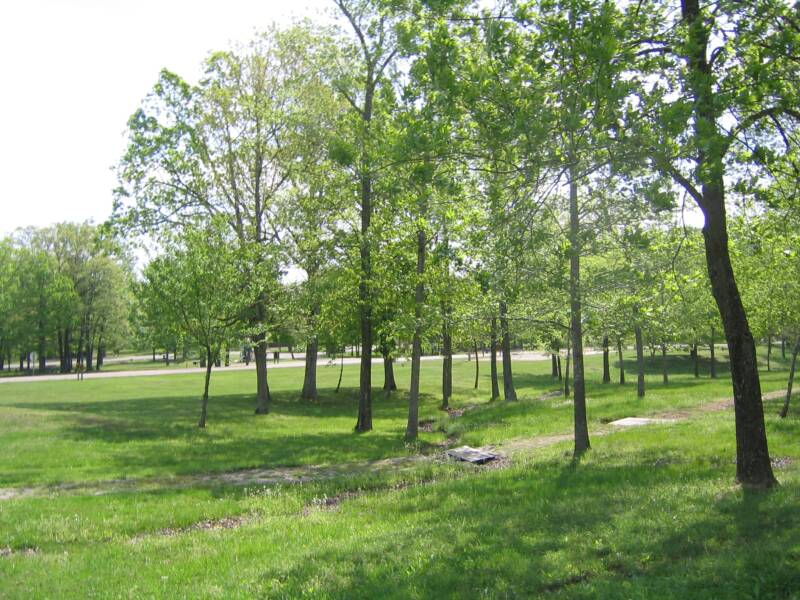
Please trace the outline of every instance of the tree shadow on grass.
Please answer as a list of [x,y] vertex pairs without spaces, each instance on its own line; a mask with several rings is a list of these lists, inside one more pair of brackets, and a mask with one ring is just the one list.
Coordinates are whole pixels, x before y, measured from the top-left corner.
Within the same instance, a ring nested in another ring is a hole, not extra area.
[[[60,418],[49,414],[48,419],[60,419],[58,438],[77,443],[103,444],[92,452],[94,462],[113,469],[112,479],[119,475],[138,476],[144,473],[181,474],[261,467],[343,463],[397,456],[425,448],[425,443],[414,449],[407,449],[403,440],[407,410],[404,396],[376,400],[373,406],[374,430],[366,435],[354,435],[353,428],[356,421],[357,396],[354,390],[343,388],[338,395],[327,389],[320,389],[321,400],[317,402],[299,401],[294,393],[275,393],[269,415],[254,415],[254,398],[249,394],[213,396],[209,404],[209,417],[206,429],[198,429],[199,400],[189,397],[152,397],[109,401],[58,403],[16,403],[13,407],[60,414]],[[438,402],[433,396],[423,395],[421,415],[438,411]]]
[[[797,581],[798,575],[789,571],[787,559],[779,560],[776,580],[765,566],[798,541],[797,512],[789,493],[775,500],[733,495],[727,509],[693,512],[676,487],[673,468],[654,468],[661,453],[657,449],[642,451],[636,465],[592,465],[586,468],[554,463],[499,472],[488,472],[456,481],[406,490],[392,502],[357,501],[347,508],[349,514],[361,514],[365,528],[352,540],[341,540],[313,549],[287,568],[266,568],[261,579],[288,582],[287,593],[300,592],[309,582],[325,585],[325,577],[336,573],[335,590],[336,597],[472,597],[531,597],[549,593],[573,597],[671,597],[686,593],[702,595],[710,573],[729,592],[752,591],[751,578],[758,572],[766,578],[763,588],[776,593],[788,581]],[[677,486],[714,488],[720,474],[716,468],[693,465]],[[784,529],[778,516],[787,509],[796,511]],[[396,523],[397,532],[376,526],[380,523]],[[718,554],[707,552],[710,539],[720,549]],[[644,499],[644,506],[631,505],[631,498]],[[659,491],[672,495],[659,502]],[[712,498],[702,497],[695,502],[713,502]]]

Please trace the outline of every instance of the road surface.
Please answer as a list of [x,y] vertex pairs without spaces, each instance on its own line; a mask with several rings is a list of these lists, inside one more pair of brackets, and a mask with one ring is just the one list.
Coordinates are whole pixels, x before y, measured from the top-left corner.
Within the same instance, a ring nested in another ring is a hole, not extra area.
[[[89,372],[84,374],[84,380],[126,377],[142,377],[204,373],[206,368],[199,367],[175,368],[148,369],[125,371],[111,371]],[[67,374],[0,377],[0,385],[7,383],[25,383],[43,381],[76,380],[77,374]],[[530,361],[549,360],[550,354],[541,352],[512,352],[513,361]],[[304,366],[304,360],[282,360],[278,363],[268,362],[268,369],[283,368],[296,368]],[[228,367],[215,368],[215,372],[222,372],[242,370],[254,370],[255,366],[252,361],[249,366],[242,364],[234,364]],[[338,366],[341,359],[320,358],[317,363],[319,367],[332,366]],[[344,357],[344,365],[360,364],[360,357]],[[430,361],[441,360],[442,356],[423,356],[422,361]],[[397,364],[410,362],[410,358],[402,357],[395,360]],[[466,360],[467,354],[455,354],[452,358]],[[372,359],[373,364],[382,364],[382,357]],[[489,355],[481,357],[481,362],[488,361]],[[586,354],[596,353],[587,350]],[[295,357],[303,354],[296,353]]]

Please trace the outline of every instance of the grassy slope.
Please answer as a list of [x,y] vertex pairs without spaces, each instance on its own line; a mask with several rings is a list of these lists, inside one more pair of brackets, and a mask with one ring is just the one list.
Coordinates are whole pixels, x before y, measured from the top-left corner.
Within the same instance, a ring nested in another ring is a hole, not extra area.
[[[347,479],[273,489],[207,488],[116,493],[100,497],[65,494],[0,502],[0,547],[39,548],[38,554],[0,558],[0,597],[47,596],[270,596],[523,597],[548,593],[565,597],[789,597],[800,588],[800,465],[798,408],[784,422],[776,419],[778,400],[766,407],[772,455],[794,459],[778,472],[782,487],[770,494],[747,494],[733,486],[733,424],[730,412],[705,414],[695,422],[638,429],[593,439],[593,450],[576,469],[569,464],[569,443],[538,451],[510,469],[474,472],[459,466],[426,464],[409,473]],[[250,466],[344,461],[403,454],[404,398],[376,400],[376,432],[359,436],[352,434],[356,401],[351,388],[339,399],[328,390],[319,406],[294,401],[300,370],[274,370],[271,385],[277,396],[274,415],[261,419],[251,416],[251,374],[223,373],[214,382],[209,431],[195,431],[197,376],[8,385],[0,389],[0,460],[3,485],[172,474]],[[497,442],[522,435],[570,431],[571,409],[558,399],[489,406],[441,424],[470,444]],[[589,386],[590,429],[606,419],[692,404],[729,395],[729,384],[676,375],[666,389],[654,374],[646,400],[635,400],[633,386]],[[531,400],[555,388],[545,363],[518,364],[520,397]],[[237,529],[135,537],[140,534],[243,513],[252,519]],[[436,416],[437,365],[426,364],[424,416]],[[323,510],[319,498],[357,490],[334,510]],[[457,405],[479,401],[468,385],[455,388]],[[470,382],[471,363],[457,364],[456,384]],[[321,388],[333,387],[338,370],[321,368]],[[780,388],[786,371],[765,376],[764,389]],[[345,385],[356,385],[356,369],[346,369]],[[590,378],[596,381],[600,358],[592,357]],[[399,482],[434,481],[401,490]],[[442,439],[439,433],[426,435],[428,443]],[[398,379],[407,380],[407,369],[399,368]]]

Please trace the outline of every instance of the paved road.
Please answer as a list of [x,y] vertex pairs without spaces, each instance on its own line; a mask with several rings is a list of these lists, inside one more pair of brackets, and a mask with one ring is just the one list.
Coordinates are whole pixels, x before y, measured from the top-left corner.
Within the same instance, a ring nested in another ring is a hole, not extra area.
[[[125,377],[138,377],[189,374],[204,373],[206,368],[193,367],[191,368],[178,368],[148,369],[124,371],[107,371],[84,373],[85,380]],[[0,377],[0,384],[11,383],[23,383],[47,381],[76,380],[76,374],[58,374],[51,375],[8,377]],[[516,352],[511,354],[514,361],[526,361],[549,360],[549,354],[538,352]],[[282,360],[278,363],[269,362],[267,369],[304,367],[304,360]],[[215,372],[221,372],[241,370],[255,370],[254,362],[249,365],[237,364],[227,367],[216,368]],[[335,361],[326,358],[322,358],[317,361],[319,367],[339,365],[339,358]],[[345,357],[344,364],[360,364],[360,357]],[[423,356],[422,361],[430,361],[441,360],[441,356]],[[454,359],[467,360],[467,354],[453,355]],[[382,364],[382,358],[373,358],[373,364]],[[396,363],[411,362],[406,358],[399,358]],[[490,356],[481,357],[481,361],[488,361]],[[587,354],[595,353],[588,350]]]

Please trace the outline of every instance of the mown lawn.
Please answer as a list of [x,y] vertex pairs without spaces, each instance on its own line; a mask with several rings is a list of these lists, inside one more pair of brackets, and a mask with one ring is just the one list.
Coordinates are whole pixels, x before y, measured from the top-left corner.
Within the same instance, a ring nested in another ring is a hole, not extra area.
[[[513,438],[570,432],[572,409],[563,397],[539,398],[559,387],[549,376],[549,362],[514,364],[520,402],[486,404],[488,364],[483,363],[479,392],[472,390],[473,363],[456,363],[453,406],[482,404],[459,418],[444,417],[438,409],[439,363],[423,363],[424,396],[421,418],[435,418],[435,428],[415,447],[404,446],[405,406],[403,391],[388,399],[376,390],[374,432],[354,435],[357,368],[346,366],[342,392],[333,394],[339,367],[320,368],[321,402],[312,404],[297,401],[301,369],[274,369],[269,376],[275,399],[271,416],[254,417],[254,373],[238,371],[214,375],[208,430],[196,430],[200,375],[2,385],[0,394],[0,487],[146,477],[159,479],[139,489],[126,488],[99,496],[59,488],[44,496],[0,501],[0,597],[447,597],[792,598],[800,595],[800,410],[796,403],[786,421],[776,416],[781,400],[768,401],[766,411],[770,447],[781,487],[768,493],[747,492],[735,486],[733,417],[730,411],[699,414],[691,421],[626,430],[592,438],[593,448],[577,466],[571,462],[571,443],[565,442],[517,456],[510,467],[493,470],[426,460],[408,471],[371,475],[361,470],[331,480],[269,487],[196,486],[179,490],[157,485],[173,476],[260,466],[331,464],[438,450],[436,443],[496,444]],[[600,356],[588,359],[590,433],[611,419],[672,410],[730,396],[730,384],[723,367],[718,381],[694,380],[683,357],[672,358],[670,385],[661,385],[658,358],[653,364],[645,400],[636,399],[630,360],[627,386],[599,385]],[[785,365],[773,360],[776,371],[762,374],[765,391],[785,385]],[[398,381],[407,385],[408,366],[399,366]],[[373,381],[383,381],[378,366]]]

